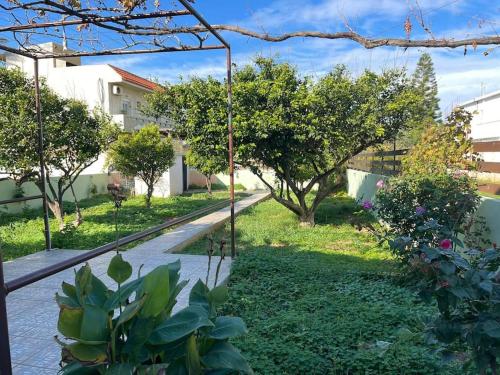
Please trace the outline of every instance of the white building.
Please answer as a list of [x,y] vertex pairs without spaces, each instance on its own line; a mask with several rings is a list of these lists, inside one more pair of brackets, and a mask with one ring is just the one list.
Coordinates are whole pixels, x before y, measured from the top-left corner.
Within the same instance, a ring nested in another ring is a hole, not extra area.
[[[55,58],[39,60],[39,75],[45,79],[48,86],[61,96],[68,98],[72,98],[86,102],[90,110],[98,107],[111,116],[114,122],[118,124],[126,131],[136,130],[149,123],[153,122],[159,125],[161,129],[167,130],[171,125],[168,121],[145,117],[140,110],[144,102],[144,95],[151,92],[157,87],[156,83],[114,66],[106,64],[100,65],[82,65],[81,57],[71,57],[69,58]],[[184,148],[179,144],[177,148],[175,165],[167,171],[155,190],[155,196],[168,196],[182,193],[188,186],[188,176],[187,169],[184,164]],[[3,56],[6,66],[18,67],[28,75],[33,77],[34,69],[33,60],[24,56],[7,53]],[[96,174],[103,173],[103,167],[105,158],[103,154],[95,164],[86,170],[83,174]],[[63,46],[52,43],[46,43],[38,46],[42,49],[52,53],[63,52]],[[140,194],[144,193],[144,185],[137,181],[136,186],[136,192]]]
[[500,143],[496,143],[500,140],[500,91],[496,91],[468,101],[460,105],[460,106],[474,115],[471,124],[471,137],[475,143],[483,143],[483,145],[478,145],[477,149],[483,150],[480,154],[484,162],[489,163],[500,163]]

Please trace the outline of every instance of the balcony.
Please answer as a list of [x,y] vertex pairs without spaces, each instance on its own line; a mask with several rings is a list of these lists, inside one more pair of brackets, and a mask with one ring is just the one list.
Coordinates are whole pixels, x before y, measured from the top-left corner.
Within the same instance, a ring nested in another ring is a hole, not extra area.
[[119,125],[126,131],[138,130],[148,124],[154,123],[160,126],[162,130],[172,128],[172,121],[163,118],[161,119],[155,119],[155,118],[143,115],[142,113],[136,110],[130,110],[126,113],[114,114],[112,116],[112,120]]

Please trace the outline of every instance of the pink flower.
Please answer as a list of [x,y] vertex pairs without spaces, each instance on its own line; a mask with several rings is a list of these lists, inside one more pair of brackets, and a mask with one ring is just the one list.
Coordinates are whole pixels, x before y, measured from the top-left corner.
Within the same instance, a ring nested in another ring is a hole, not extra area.
[[381,189],[384,188],[385,184],[384,180],[380,179],[382,180],[379,180],[376,184],[377,188]]
[[362,205],[363,209],[368,210],[374,209],[373,208],[374,206],[372,202],[367,200],[362,203]]
[[421,206],[417,206],[415,210],[416,215],[419,216],[420,216],[426,213],[426,209],[425,208]]
[[440,241],[440,247],[445,250],[448,250],[452,248],[452,241],[449,239],[442,239],[444,240]]

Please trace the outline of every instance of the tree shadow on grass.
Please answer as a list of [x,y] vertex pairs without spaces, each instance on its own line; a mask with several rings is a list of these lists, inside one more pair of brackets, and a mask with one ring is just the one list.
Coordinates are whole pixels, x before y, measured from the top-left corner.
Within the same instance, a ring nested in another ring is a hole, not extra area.
[[335,195],[337,196],[328,197],[321,203],[316,212],[315,218],[316,224],[323,225],[341,225],[346,223],[355,225],[356,224],[365,225],[378,223],[377,222],[376,218],[371,214],[363,210],[353,198],[341,195]]

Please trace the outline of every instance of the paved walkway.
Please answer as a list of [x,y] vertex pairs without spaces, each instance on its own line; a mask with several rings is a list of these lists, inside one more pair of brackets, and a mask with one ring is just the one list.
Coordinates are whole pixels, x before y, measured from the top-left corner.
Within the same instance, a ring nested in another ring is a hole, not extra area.
[[[74,270],[70,269],[13,292],[7,298],[10,340],[14,374],[56,374],[59,367],[60,349],[53,337],[57,332],[58,307],[54,300],[54,295],[63,281],[74,283]],[[181,280],[190,280],[178,298],[177,310],[187,305],[189,292],[196,281],[201,278],[204,282],[207,272],[207,256],[172,254],[172,252],[189,244],[224,223],[229,218],[229,208],[225,208],[184,225],[140,245],[123,253],[124,258],[132,264],[135,273],[142,264],[142,275],[159,265],[181,260]],[[48,252],[41,252],[4,263],[6,281],[14,279],[26,273],[72,257],[81,252],[77,250],[55,250]],[[110,288],[114,283],[106,274],[107,266],[114,252],[89,260],[94,274],[102,279]],[[236,203],[235,209],[237,213],[266,198],[267,194],[255,194]],[[219,277],[219,284],[229,277],[231,261],[229,256],[223,261]],[[213,286],[215,275],[215,267],[212,267],[208,285]],[[212,264],[218,263],[218,256]]]

